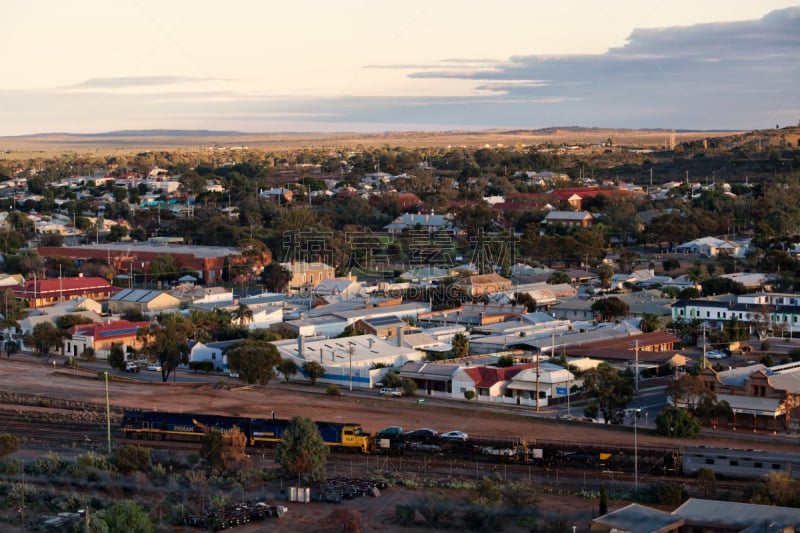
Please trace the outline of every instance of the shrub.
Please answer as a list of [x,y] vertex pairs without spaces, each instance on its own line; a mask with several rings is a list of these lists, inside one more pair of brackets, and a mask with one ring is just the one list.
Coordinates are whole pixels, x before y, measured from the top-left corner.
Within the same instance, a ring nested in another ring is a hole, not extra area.
[[475,396],[475,392],[471,390],[466,390],[468,391],[465,391],[464,395],[467,400],[471,400],[474,399]]
[[11,434],[7,433],[2,433],[0,436],[0,457],[3,457],[17,451],[19,446],[19,441],[17,437]]
[[117,467],[119,471],[125,474],[136,471],[145,472],[150,471],[151,461],[150,449],[139,446],[127,444],[117,450],[114,459]]
[[64,363],[64,367],[69,368],[75,369],[79,368],[79,365],[77,360],[73,357],[69,357],[65,359]]
[[326,394],[330,396],[340,396],[341,394],[339,387],[335,384],[331,384],[326,387]]
[[655,502],[653,503],[672,506],[677,506],[683,503],[687,497],[686,493],[678,483],[667,483],[656,487],[653,495]]

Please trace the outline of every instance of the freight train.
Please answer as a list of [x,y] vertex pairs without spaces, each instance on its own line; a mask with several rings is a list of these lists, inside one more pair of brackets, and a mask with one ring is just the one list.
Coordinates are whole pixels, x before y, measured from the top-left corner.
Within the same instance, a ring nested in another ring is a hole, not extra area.
[[[472,435],[466,440],[445,439],[439,436],[416,436],[404,433],[372,435],[363,431],[361,424],[317,421],[316,425],[324,442],[334,450],[362,453],[400,454],[405,453],[437,454],[446,457],[493,461],[528,463],[545,467],[568,467],[595,468],[611,471],[633,472],[636,462],[640,474],[695,474],[705,467],[721,477],[753,479],[774,471],[787,473],[795,479],[800,479],[800,454],[705,447],[677,447],[631,446],[584,443],[514,437],[480,437]],[[236,417],[190,413],[176,413],[153,411],[124,411],[120,433],[126,438],[191,441],[199,442],[207,431],[216,430],[225,433],[236,427],[246,436],[248,446],[271,446],[280,441],[290,421],[285,419]]]
[[[124,411],[121,429],[122,435],[127,438],[141,438],[153,440],[174,440],[199,442],[206,432],[215,430],[226,433],[235,427],[245,435],[248,446],[264,446],[273,445],[280,441],[290,421],[285,419],[236,417],[190,413],[176,413],[156,411]],[[330,448],[359,451],[368,454],[372,445],[370,435],[364,433],[360,424],[333,422],[315,422],[324,441]]]

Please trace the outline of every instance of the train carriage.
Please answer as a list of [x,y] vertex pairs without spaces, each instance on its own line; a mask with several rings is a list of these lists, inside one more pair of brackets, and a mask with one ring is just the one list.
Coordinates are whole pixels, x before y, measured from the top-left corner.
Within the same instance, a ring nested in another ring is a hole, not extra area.
[[121,433],[128,438],[137,438],[190,441],[199,442],[205,433],[216,430],[225,433],[236,427],[246,436],[250,434],[250,422],[247,418],[190,413],[179,413],[152,411],[124,411],[121,427]]
[[771,472],[783,472],[795,479],[800,479],[800,455],[792,453],[747,449],[710,448],[702,447],[687,447],[683,449],[682,468],[684,474],[696,474],[702,469],[708,469],[714,472],[717,476],[733,478],[751,479],[767,475]]

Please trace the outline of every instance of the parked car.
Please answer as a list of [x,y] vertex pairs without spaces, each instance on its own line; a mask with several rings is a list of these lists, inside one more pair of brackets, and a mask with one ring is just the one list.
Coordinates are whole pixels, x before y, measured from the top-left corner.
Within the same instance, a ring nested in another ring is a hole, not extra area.
[[727,357],[727,355],[724,351],[714,350],[715,351],[710,351],[706,353],[706,358],[709,359],[722,359],[726,357]]
[[126,372],[137,373],[140,371],[140,367],[137,363],[130,361],[126,363],[125,370]]
[[382,396],[384,396],[401,397],[403,394],[402,390],[393,388],[381,388],[379,394]]
[[233,378],[238,378],[240,377],[238,372],[237,372],[232,371],[228,373],[228,377]]
[[156,363],[152,363],[147,366],[147,370],[152,371],[158,371],[158,372],[162,371],[162,366]]
[[439,434],[437,431],[429,428],[422,428],[414,430],[405,433],[411,437],[435,437]]
[[467,441],[470,436],[466,433],[461,431],[455,430],[444,433],[439,436],[443,439],[463,441]]
[[399,426],[389,426],[380,430],[376,433],[376,437],[383,438],[401,435],[403,434],[403,428]]

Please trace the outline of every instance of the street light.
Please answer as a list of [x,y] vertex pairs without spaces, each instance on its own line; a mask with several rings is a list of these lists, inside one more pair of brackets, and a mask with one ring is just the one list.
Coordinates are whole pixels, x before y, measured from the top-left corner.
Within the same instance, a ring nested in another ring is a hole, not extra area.
[[635,471],[634,484],[634,488],[635,492],[638,492],[638,445],[637,438],[638,420],[641,409],[637,407],[634,411],[634,467]]

